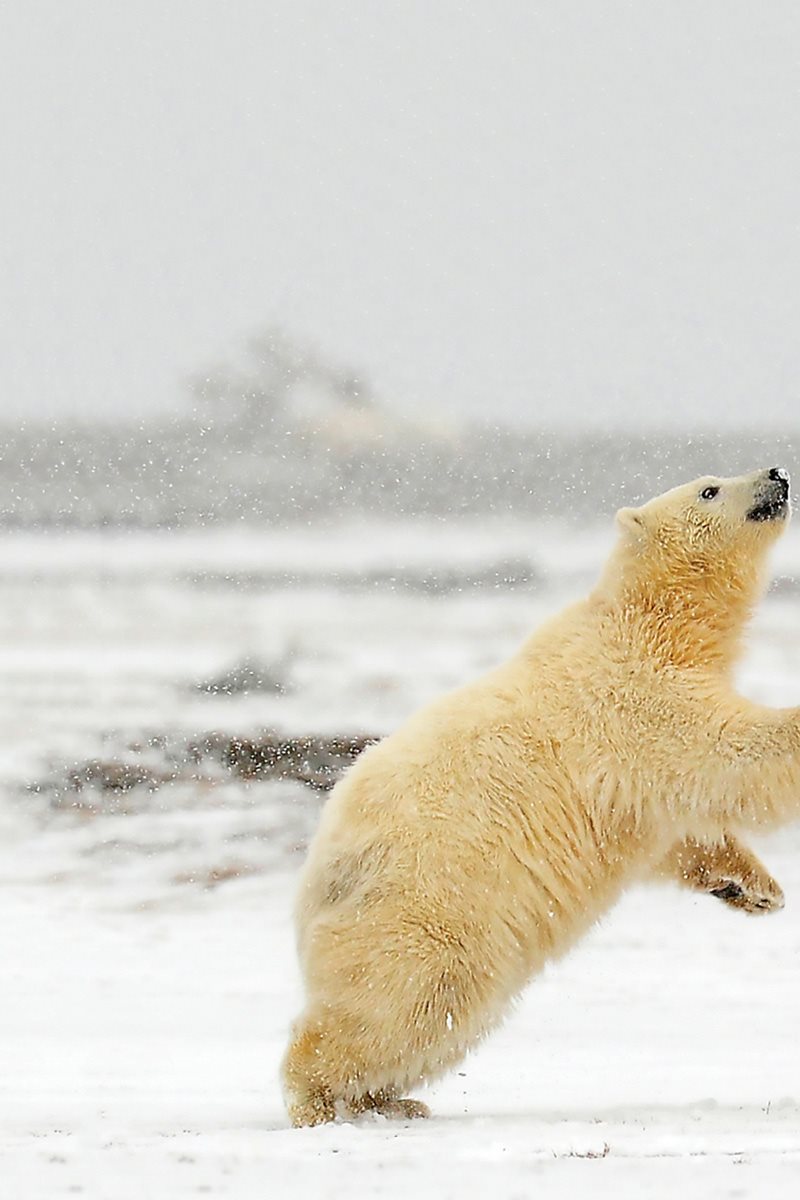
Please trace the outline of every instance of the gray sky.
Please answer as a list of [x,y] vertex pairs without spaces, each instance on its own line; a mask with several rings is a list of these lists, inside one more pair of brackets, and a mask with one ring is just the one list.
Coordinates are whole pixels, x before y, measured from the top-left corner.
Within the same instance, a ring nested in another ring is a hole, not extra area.
[[0,330],[0,406],[8,416],[145,416],[182,405],[181,379],[202,365],[227,357],[252,330],[272,322],[318,341],[333,357],[362,366],[388,402],[415,411],[511,417],[548,425],[800,426],[800,4],[795,0],[550,0],[317,0],[5,1],[0,8],[0,163],[0,236],[4,309]]

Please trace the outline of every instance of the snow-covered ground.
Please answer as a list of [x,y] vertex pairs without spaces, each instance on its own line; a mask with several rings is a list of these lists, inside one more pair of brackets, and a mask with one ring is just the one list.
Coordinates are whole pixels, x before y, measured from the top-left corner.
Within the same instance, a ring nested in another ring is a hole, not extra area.
[[[509,1021],[455,1073],[427,1091],[434,1118],[406,1126],[375,1118],[313,1130],[289,1130],[278,1090],[277,1067],[299,998],[289,918],[293,880],[319,801],[300,785],[222,779],[133,793],[107,813],[52,808],[47,793],[26,791],[74,762],[113,757],[150,734],[246,733],[270,725],[288,732],[384,733],[427,697],[480,671],[512,649],[533,624],[588,584],[608,546],[608,534],[501,525],[370,528],[271,535],[239,532],[122,537],[6,535],[0,542],[0,922],[0,1194],[22,1200],[68,1196],[173,1200],[185,1196],[255,1197],[360,1195],[613,1197],[795,1196],[800,1179],[800,830],[789,830],[758,847],[788,893],[785,912],[759,920],[730,912],[715,900],[658,887],[633,891],[569,957],[533,983]],[[741,686],[773,704],[800,700],[800,598],[788,584],[765,602],[755,626]],[[531,585],[432,592],[404,586],[403,577],[445,564],[464,571],[527,558],[535,570]],[[192,685],[248,655],[280,665],[285,695],[207,696]],[[775,560],[785,578],[800,577],[800,535],[789,534]],[[233,862],[246,868],[218,886],[200,886]],[[387,568],[399,576],[396,586],[369,581]]]

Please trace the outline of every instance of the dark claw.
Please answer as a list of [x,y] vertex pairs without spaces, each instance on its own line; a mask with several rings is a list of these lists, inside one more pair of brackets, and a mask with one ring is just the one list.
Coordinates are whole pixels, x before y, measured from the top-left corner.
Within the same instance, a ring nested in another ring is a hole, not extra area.
[[719,888],[711,890],[711,894],[727,902],[743,898],[744,892],[739,885],[731,881]]

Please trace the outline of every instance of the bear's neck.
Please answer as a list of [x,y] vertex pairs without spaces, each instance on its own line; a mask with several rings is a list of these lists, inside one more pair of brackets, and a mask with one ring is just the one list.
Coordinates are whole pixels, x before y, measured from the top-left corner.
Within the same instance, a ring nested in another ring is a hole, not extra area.
[[642,638],[648,653],[666,663],[687,667],[708,667],[726,671],[739,657],[745,627],[761,591],[761,574],[749,564],[742,569],[731,563],[723,572],[718,563],[705,567],[696,561],[664,564],[656,562],[615,563],[614,556],[595,594],[603,607],[615,613],[622,623],[623,636],[634,640],[632,644],[640,647]]

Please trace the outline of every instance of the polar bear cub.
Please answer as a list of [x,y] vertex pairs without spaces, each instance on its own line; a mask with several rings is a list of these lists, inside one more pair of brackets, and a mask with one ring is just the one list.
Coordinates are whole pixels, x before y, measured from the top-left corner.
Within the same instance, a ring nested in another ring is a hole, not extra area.
[[450,1068],[501,1019],[512,999],[546,961],[564,953],[633,880],[667,875],[753,912],[782,906],[781,889],[734,835],[746,829],[767,829],[800,815],[800,710],[767,709],[737,696],[730,679],[746,622],[764,586],[767,552],[789,518],[789,475],[774,467],[735,478],[703,478],[618,515],[619,540],[594,591],[537,630],[512,659],[482,678],[426,706],[390,737],[364,753],[328,798],[302,877],[297,912],[298,944],[307,1004],[294,1029],[282,1069],[286,1102],[294,1125],[312,1125],[371,1109],[398,1116],[427,1115],[425,1105],[403,1097],[407,1089]]

